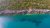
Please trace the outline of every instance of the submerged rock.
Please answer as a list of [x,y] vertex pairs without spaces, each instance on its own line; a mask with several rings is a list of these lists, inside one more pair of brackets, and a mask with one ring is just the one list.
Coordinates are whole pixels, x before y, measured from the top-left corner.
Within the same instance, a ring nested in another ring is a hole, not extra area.
[[40,23],[42,23],[42,21],[33,20],[32,22],[35,23],[36,26],[39,26]]

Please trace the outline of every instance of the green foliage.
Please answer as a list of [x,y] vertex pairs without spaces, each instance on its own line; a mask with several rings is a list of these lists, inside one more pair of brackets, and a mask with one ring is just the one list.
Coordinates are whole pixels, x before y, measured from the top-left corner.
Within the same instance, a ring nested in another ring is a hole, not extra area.
[[[46,0],[25,0],[24,2],[19,5],[16,6],[23,8],[21,7],[26,7],[33,6],[31,7],[36,8],[40,9],[38,8],[43,9],[49,8],[48,7]],[[18,4],[19,4],[19,3],[18,2]],[[21,5],[21,6],[20,7],[20,5]]]
[[15,5],[7,6],[7,8],[14,9],[19,9],[27,7],[25,8],[27,8],[31,6],[32,8],[43,9],[47,9],[48,8],[47,1],[48,0],[18,0],[20,1],[16,0],[10,0],[10,4],[12,1],[13,5],[15,1],[16,2]]

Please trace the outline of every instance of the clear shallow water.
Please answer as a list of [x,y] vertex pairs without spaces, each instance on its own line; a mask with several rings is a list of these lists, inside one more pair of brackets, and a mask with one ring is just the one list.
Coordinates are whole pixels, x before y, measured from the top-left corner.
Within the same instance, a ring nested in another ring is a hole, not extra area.
[[50,15],[48,14],[35,15],[34,14],[32,15],[20,15],[12,16],[8,16],[10,17],[14,20],[13,21],[9,21],[4,23],[5,24],[5,28],[50,28]]

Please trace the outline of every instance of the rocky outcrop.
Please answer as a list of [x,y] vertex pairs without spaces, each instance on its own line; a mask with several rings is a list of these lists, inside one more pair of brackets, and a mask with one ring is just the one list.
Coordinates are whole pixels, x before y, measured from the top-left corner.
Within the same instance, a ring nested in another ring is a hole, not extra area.
[[46,9],[39,9],[41,10],[37,9],[33,9],[32,11],[26,10],[0,10],[0,14],[33,14],[33,13],[37,14],[41,14],[50,13],[50,10]]

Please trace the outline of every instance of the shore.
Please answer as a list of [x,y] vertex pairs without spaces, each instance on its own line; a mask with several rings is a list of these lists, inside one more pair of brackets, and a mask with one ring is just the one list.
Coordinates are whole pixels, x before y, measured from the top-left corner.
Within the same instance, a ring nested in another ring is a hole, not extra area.
[[49,13],[50,15],[50,10],[46,9],[34,9],[30,10],[0,10],[0,12],[1,15],[4,14],[2,15],[6,14],[4,15],[11,14],[44,14]]

